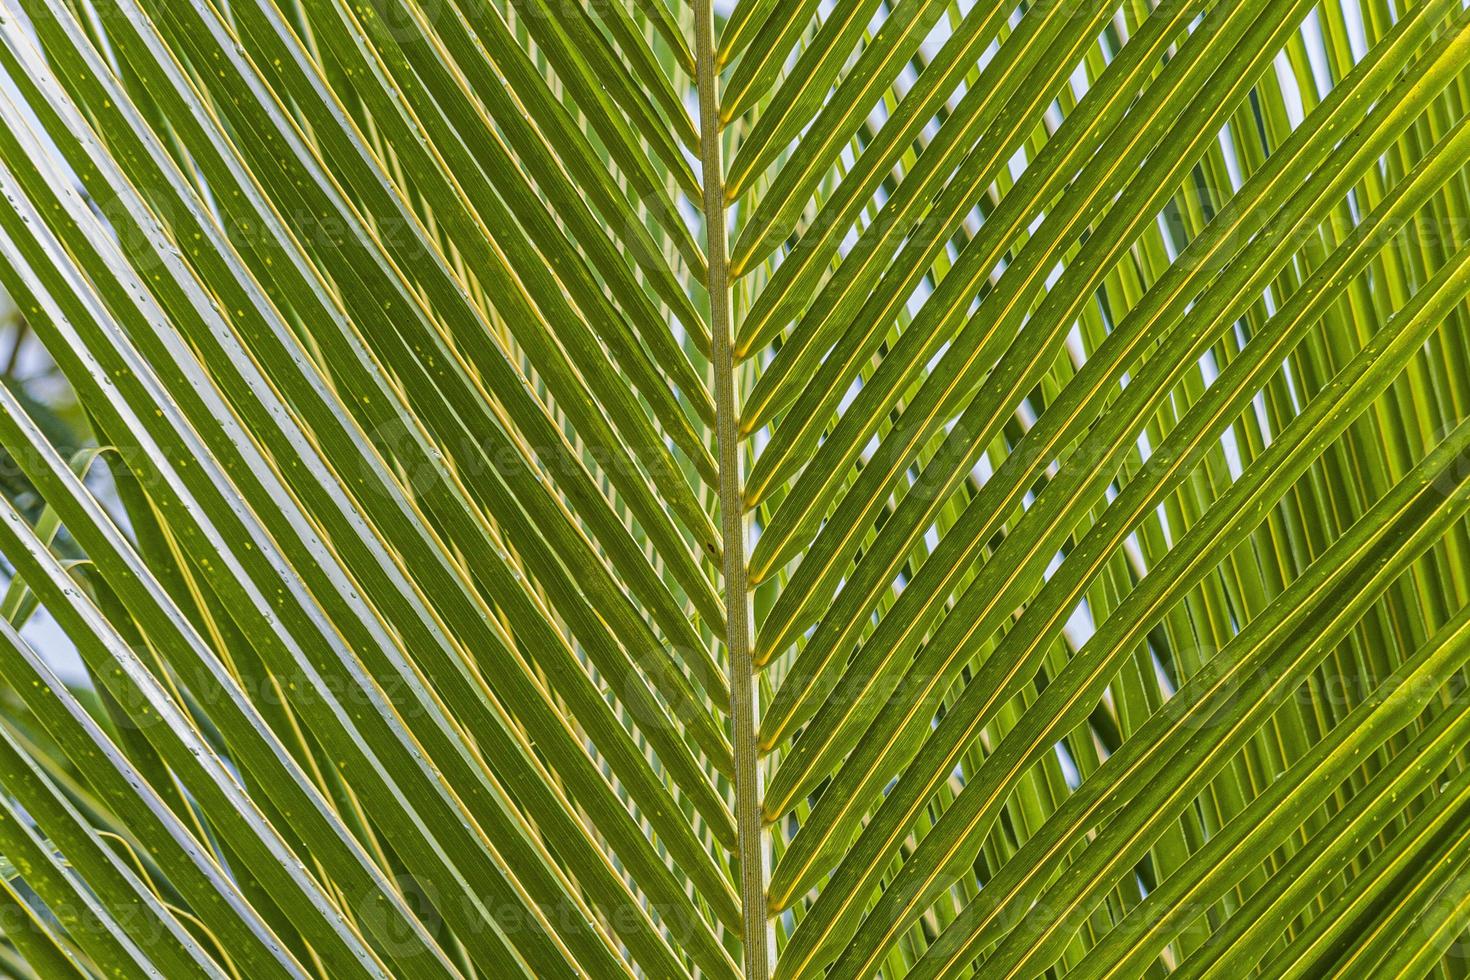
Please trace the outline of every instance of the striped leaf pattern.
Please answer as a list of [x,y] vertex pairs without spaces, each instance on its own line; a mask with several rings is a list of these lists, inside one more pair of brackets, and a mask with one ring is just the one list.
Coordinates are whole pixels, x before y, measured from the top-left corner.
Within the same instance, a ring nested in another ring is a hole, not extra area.
[[0,0],[0,286],[77,409],[62,420],[23,382],[0,384],[0,973],[19,977],[840,978],[1470,977],[1470,8],[1457,0]]

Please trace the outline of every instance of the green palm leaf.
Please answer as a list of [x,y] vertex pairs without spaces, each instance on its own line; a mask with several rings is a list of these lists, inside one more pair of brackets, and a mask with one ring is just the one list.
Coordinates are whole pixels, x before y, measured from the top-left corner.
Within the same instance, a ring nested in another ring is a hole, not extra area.
[[0,970],[19,976],[556,977],[1461,977],[1470,915],[1470,713],[1464,704],[1470,618],[1470,14],[1459,0],[1140,0],[1025,2],[674,0],[0,0],[0,283],[80,412],[61,424],[23,377],[0,386],[0,556]]

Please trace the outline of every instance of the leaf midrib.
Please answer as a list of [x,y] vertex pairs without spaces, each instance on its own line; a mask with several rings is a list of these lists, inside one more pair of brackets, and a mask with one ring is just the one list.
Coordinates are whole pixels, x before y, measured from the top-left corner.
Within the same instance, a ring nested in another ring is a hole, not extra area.
[[766,865],[763,843],[755,697],[756,672],[752,657],[751,608],[746,565],[745,517],[739,465],[739,410],[735,389],[735,362],[731,304],[713,5],[712,0],[695,0],[696,82],[698,92],[701,178],[707,238],[707,287],[710,299],[711,360],[713,364],[725,614],[733,738],[735,811],[743,929],[743,968],[746,980],[766,980],[770,976],[772,947],[765,900]]

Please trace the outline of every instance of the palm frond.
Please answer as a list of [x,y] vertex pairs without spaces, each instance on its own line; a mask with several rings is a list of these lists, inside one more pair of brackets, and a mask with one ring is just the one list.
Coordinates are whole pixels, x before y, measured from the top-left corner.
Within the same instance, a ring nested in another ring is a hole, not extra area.
[[1467,976],[1470,592],[1470,13],[1461,0],[1126,0],[1037,2],[604,0],[0,0],[0,286],[78,410],[60,419],[20,376],[0,386],[0,556],[0,970],[20,976],[1018,978]]

